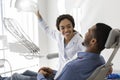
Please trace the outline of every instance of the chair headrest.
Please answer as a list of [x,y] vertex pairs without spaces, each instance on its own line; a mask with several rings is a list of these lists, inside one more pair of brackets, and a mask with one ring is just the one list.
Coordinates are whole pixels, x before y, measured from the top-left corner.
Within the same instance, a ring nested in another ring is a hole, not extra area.
[[109,34],[108,38],[105,45],[106,48],[115,48],[116,46],[120,46],[120,30],[118,29],[112,29]]

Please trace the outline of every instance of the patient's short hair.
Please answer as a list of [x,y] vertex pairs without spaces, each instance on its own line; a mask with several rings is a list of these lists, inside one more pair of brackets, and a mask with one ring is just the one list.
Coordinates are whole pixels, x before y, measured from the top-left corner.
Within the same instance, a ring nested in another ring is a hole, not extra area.
[[107,40],[109,34],[112,28],[110,26],[103,23],[97,23],[96,25],[95,36],[97,40],[97,45],[98,43],[97,47],[98,45],[98,50],[101,51],[105,48],[105,44]]

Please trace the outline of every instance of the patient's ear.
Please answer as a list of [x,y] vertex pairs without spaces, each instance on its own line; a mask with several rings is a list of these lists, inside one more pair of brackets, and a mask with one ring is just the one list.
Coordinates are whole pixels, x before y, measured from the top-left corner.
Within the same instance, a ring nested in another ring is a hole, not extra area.
[[94,37],[91,41],[91,44],[94,44],[92,45],[96,44],[96,39]]

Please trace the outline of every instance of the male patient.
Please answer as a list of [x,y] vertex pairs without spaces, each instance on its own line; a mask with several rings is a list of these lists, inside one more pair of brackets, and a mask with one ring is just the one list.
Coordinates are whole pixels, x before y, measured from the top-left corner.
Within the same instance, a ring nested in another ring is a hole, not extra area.
[[[93,72],[96,68],[105,63],[104,57],[100,56],[101,51],[105,48],[105,44],[108,37],[109,33],[110,32],[112,28],[109,26],[103,23],[98,23],[96,24],[89,29],[85,36],[85,38],[83,44],[86,48],[86,51],[84,52],[80,52],[78,53],[78,57],[74,60],[66,64],[61,73],[55,80],[86,80]],[[45,67],[41,68],[38,72],[38,74],[37,79],[39,80],[53,80],[53,78],[51,79],[51,75],[53,74],[53,70],[47,67]]]

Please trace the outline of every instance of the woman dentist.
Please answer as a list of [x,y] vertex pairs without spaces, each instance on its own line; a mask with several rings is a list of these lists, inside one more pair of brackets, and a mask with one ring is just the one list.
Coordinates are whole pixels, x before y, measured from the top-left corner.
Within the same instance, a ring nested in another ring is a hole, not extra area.
[[83,41],[82,37],[78,32],[74,30],[75,24],[74,20],[72,16],[68,14],[64,14],[59,16],[56,21],[56,26],[57,30],[54,30],[49,27],[43,19],[39,12],[38,10],[36,14],[39,20],[39,27],[40,27],[50,36],[57,41],[59,53],[59,67],[58,71],[60,72],[57,72],[56,77],[57,77],[66,63],[73,59],[74,59],[75,56],[77,52],[83,51],[84,49],[84,47],[82,45],[82,41]]

